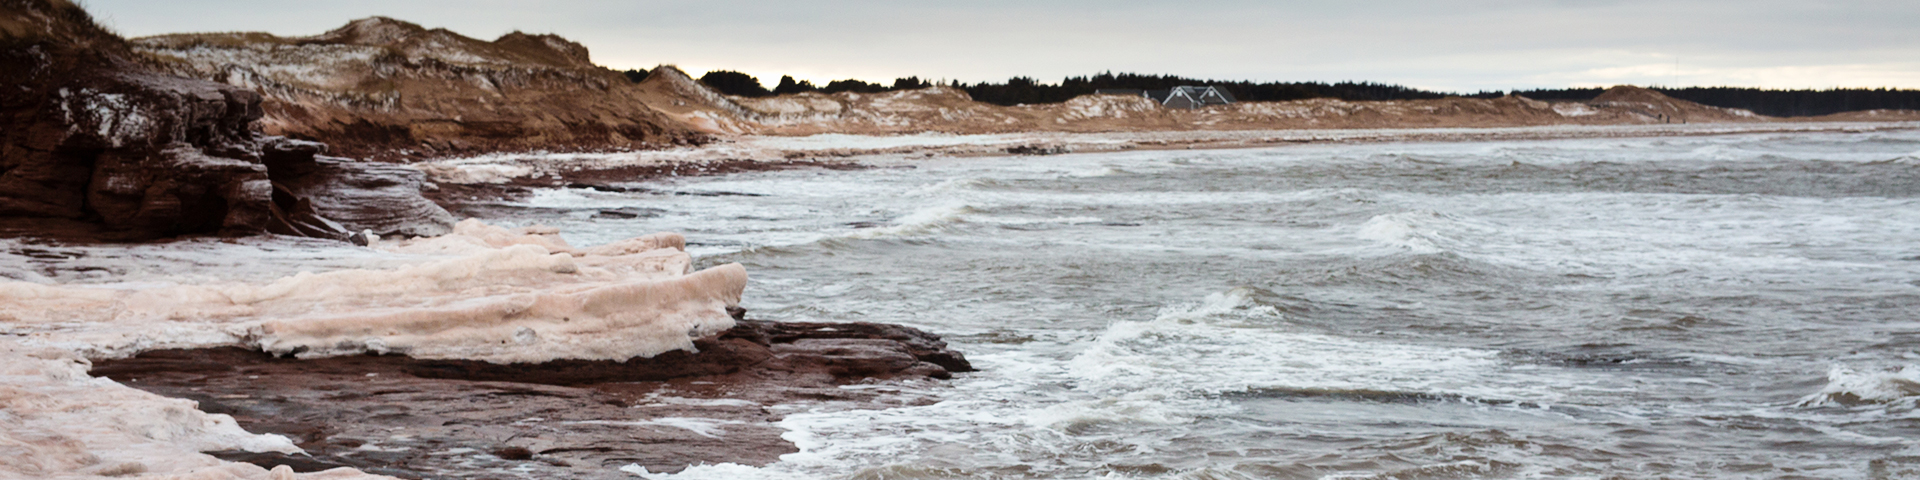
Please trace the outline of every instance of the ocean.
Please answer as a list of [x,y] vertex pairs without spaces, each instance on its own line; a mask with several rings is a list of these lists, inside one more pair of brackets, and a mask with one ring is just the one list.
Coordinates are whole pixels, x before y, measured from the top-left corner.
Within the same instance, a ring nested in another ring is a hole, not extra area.
[[[1319,144],[1228,150],[1163,150],[1059,155],[876,160],[862,170],[794,170],[671,179],[631,193],[573,189],[539,191],[523,204],[529,213],[491,222],[556,225],[573,245],[590,245],[655,231],[683,231],[699,266],[742,262],[752,276],[743,305],[759,320],[898,322],[942,335],[981,369],[945,382],[848,385],[901,397],[897,409],[854,409],[827,403],[774,406],[799,452],[769,466],[709,465],[655,478],[1183,478],[1899,478],[1920,475],[1920,140],[1912,130],[1528,141]],[[618,208],[638,218],[595,215]]]

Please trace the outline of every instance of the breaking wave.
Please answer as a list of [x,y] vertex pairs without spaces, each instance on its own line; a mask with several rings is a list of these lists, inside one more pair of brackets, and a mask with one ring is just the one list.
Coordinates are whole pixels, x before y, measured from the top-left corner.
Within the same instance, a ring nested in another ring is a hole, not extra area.
[[932,183],[907,192],[908,196],[924,197],[973,190],[983,190],[1004,187],[1008,184],[1001,180],[979,177],[962,176],[947,179],[936,183]]
[[1373,216],[1355,232],[1358,237],[1402,248],[1415,253],[1437,253],[1457,249],[1463,243],[1459,238],[1478,228],[1447,214],[1428,210],[1417,210]]
[[890,237],[912,236],[929,234],[963,221],[966,216],[979,212],[973,206],[962,204],[947,204],[920,209],[895,219],[885,226],[856,230],[845,235],[841,238],[860,239],[872,239]]
[[1203,396],[1264,390],[1401,392],[1406,395],[1489,397],[1533,397],[1542,392],[1520,392],[1489,385],[1485,379],[1501,364],[1495,352],[1461,348],[1442,348],[1363,341],[1327,335],[1291,331],[1280,309],[1256,301],[1257,289],[1239,288],[1212,294],[1199,303],[1166,307],[1152,321],[1115,323],[1087,349],[1069,362],[1069,369],[1085,389],[1103,392],[1118,398],[1158,390]]
[[972,205],[955,203],[923,208],[889,221],[886,225],[857,229],[836,238],[865,240],[872,239],[923,236],[934,234],[959,224],[968,223],[1011,227],[1041,225],[1063,225],[1097,223],[1103,222],[1102,218],[1085,216],[1031,217],[999,216],[985,215],[982,209]]
[[1882,405],[1910,408],[1920,407],[1920,366],[1908,365],[1897,369],[1874,371],[1859,371],[1843,366],[1835,365],[1828,371],[1828,383],[1821,391],[1801,399],[1796,405],[1804,407]]
[[1116,167],[1104,167],[1094,169],[1070,171],[1063,174],[1062,177],[1071,178],[1094,178],[1118,175],[1124,175],[1133,173]]

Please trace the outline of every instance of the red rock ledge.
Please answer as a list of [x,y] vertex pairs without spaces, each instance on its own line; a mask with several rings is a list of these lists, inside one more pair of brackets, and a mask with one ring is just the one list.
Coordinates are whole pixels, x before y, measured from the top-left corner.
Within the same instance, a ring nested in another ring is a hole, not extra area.
[[772,423],[781,416],[766,407],[797,402],[831,402],[851,408],[876,408],[933,401],[887,389],[842,389],[842,385],[872,381],[924,382],[974,370],[965,358],[934,335],[910,327],[867,323],[783,323],[742,319],[729,331],[696,341],[699,353],[679,351],[624,362],[571,360],[511,365],[370,355],[298,360],[237,348],[150,351],[129,359],[96,362],[91,373],[157,394],[196,400],[204,412],[229,414],[251,432],[287,435],[311,456],[215,451],[218,457],[272,467],[285,464],[302,473],[344,466],[404,478],[632,478],[619,467],[635,463],[655,472],[676,472],[690,465],[726,463],[764,465],[798,449],[780,437],[784,431]]

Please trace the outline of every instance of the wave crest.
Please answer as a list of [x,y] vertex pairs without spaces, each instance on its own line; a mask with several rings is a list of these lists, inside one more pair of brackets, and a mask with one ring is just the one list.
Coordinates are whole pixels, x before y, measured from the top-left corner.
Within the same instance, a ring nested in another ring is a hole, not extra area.
[[1487,374],[1500,363],[1495,352],[1458,348],[1444,348],[1358,340],[1328,335],[1288,331],[1279,308],[1256,301],[1260,291],[1246,287],[1213,294],[1199,303],[1166,307],[1154,321],[1120,322],[1109,327],[1092,345],[1069,362],[1069,370],[1083,388],[1111,396],[1162,389],[1186,396],[1209,396],[1269,389],[1405,392],[1410,395],[1460,396],[1486,398],[1535,397],[1540,395],[1485,384]]
[[870,239],[890,237],[924,235],[963,221],[966,215],[978,213],[978,209],[966,204],[948,204],[920,209],[894,220],[887,226],[857,230],[844,236],[845,238],[862,239]]
[[1430,210],[1416,210],[1374,216],[1362,225],[1355,234],[1361,238],[1400,247],[1418,253],[1438,253],[1449,250],[1461,243],[1456,237],[1472,229],[1470,225],[1450,215]]
[[1847,367],[1835,365],[1828,372],[1828,384],[1821,391],[1803,398],[1796,405],[1803,407],[1881,405],[1903,406],[1909,408],[1920,406],[1920,366],[1910,365],[1891,370],[1871,371],[1857,371]]

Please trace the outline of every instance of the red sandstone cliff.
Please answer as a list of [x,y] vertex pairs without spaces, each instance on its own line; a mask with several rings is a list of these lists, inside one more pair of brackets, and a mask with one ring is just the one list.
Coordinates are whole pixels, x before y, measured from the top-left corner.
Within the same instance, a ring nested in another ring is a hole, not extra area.
[[1058,104],[1007,107],[975,102],[963,91],[943,87],[881,93],[800,94],[761,98],[730,97],[708,88],[672,66],[660,66],[643,83],[629,83],[620,74],[592,64],[585,47],[556,36],[512,33],[491,42],[377,16],[314,37],[279,37],[262,33],[175,34],[133,40],[133,48],[176,73],[257,90],[266,96],[264,131],[330,142],[345,151],[388,158],[444,157],[497,151],[638,149],[704,142],[708,135],[753,134],[775,135],[916,133],[1095,132],[1357,128],[1482,127],[1779,121],[1740,110],[1698,105],[1637,87],[1621,86],[1590,102],[1543,102],[1520,97],[1351,102],[1332,99],[1239,103],[1192,110],[1167,109],[1139,97],[1091,95]]
[[385,17],[359,19],[333,31],[310,37],[280,37],[264,33],[216,33],[164,35],[133,40],[134,48],[174,74],[222,82],[264,94],[263,132],[331,143],[344,153],[375,158],[427,157],[518,150],[605,150],[642,149],[705,142],[704,134],[648,106],[645,93],[620,73],[591,64],[587,48],[557,36],[511,33],[489,42]]
[[0,145],[0,217],[8,217],[6,234],[59,234],[132,240],[196,233],[245,234],[267,232],[337,238],[361,229],[416,235],[444,233],[452,216],[418,195],[423,176],[418,171],[385,169],[321,155],[324,145],[259,135],[251,125],[262,116],[261,96],[253,90],[156,72],[127,42],[95,24],[84,10],[65,0],[0,0],[0,86]]
[[[1138,96],[1089,95],[1058,104],[1006,107],[975,102],[963,91],[943,87],[872,94],[846,93],[747,98],[725,96],[666,65],[639,84],[591,62],[587,48],[558,36],[511,33],[490,42],[387,18],[365,18],[321,35],[289,38],[262,33],[175,34],[126,41],[102,29],[67,0],[2,0],[0,79],[22,88],[1,92],[0,216],[93,222],[130,239],[219,230],[234,234],[260,230],[332,237],[347,229],[423,235],[444,231],[450,217],[417,195],[423,179],[411,169],[319,156],[327,150],[381,160],[460,156],[505,151],[556,150],[620,151],[706,143],[717,134],[1122,132],[1770,122],[1783,120],[1678,100],[1638,87],[1617,87],[1589,102],[1545,102],[1520,98],[1353,102],[1330,99],[1240,103],[1189,110],[1166,109]],[[1915,112],[1869,112],[1814,120],[1912,120]]]

